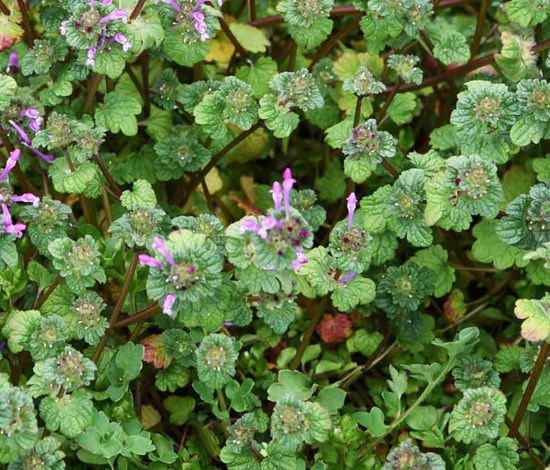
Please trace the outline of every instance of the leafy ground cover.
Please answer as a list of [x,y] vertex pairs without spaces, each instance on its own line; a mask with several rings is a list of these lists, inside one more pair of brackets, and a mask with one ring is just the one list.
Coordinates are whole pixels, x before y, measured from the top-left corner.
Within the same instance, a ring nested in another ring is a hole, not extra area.
[[547,364],[550,329],[550,93],[549,83],[550,7],[548,0],[373,0],[348,2],[328,0],[154,1],[139,0],[0,0],[0,387],[0,465],[9,470],[62,468],[285,470],[387,469],[544,469],[549,462],[550,368]]

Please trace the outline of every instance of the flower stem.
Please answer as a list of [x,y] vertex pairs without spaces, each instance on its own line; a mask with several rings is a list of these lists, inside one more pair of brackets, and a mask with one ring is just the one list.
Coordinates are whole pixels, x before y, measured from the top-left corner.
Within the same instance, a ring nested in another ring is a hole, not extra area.
[[88,87],[87,89],[85,102],[82,111],[81,115],[87,114],[93,116],[93,106],[96,92],[104,75],[96,73],[90,79],[88,83]]
[[41,307],[49,297],[55,290],[59,285],[61,283],[62,277],[58,276],[45,292],[38,297],[33,309],[39,310]]
[[358,26],[361,19],[361,15],[357,14],[355,18],[351,21],[344,27],[335,33],[318,49],[311,62],[308,68],[309,71],[311,71],[316,63],[327,55],[330,51],[338,42],[348,35],[355,31]]
[[8,16],[10,15],[10,11],[9,9],[2,0],[0,0],[0,13],[4,14],[4,15]]
[[119,199],[121,194],[121,190],[117,183],[114,180],[112,176],[107,168],[104,163],[99,156],[98,154],[93,157],[95,163],[96,163],[105,178],[109,184],[115,196]]
[[34,39],[34,34],[32,26],[24,0],[17,0],[17,3],[22,16],[22,21],[26,39],[29,47],[33,47],[32,46]]
[[118,329],[129,325],[137,322],[144,321],[160,312],[161,310],[160,306],[156,304],[153,304],[148,307],[132,316],[123,319],[117,322],[113,325],[113,329]]
[[226,418],[223,419],[223,422],[227,430],[231,423],[228,409],[223,392],[221,388],[217,388],[217,396],[220,407]]
[[251,23],[256,19],[256,11],[255,0],[247,0],[248,8],[248,22]]
[[313,334],[324,312],[327,301],[326,295],[321,302],[317,304],[317,308],[313,312],[308,327],[305,332],[297,349],[294,357],[287,367],[291,370],[295,370],[300,364],[305,351],[311,340]]
[[235,48],[241,57],[245,58],[248,54],[247,52],[232,32],[229,26],[223,17],[218,18],[221,28]]
[[356,103],[354,115],[353,126],[354,128],[358,126],[361,118],[361,113],[363,96],[357,96],[356,101]]
[[471,45],[470,51],[472,60],[476,56],[478,52],[480,47],[484,24],[489,6],[490,4],[490,0],[481,0],[481,4],[478,12],[476,28],[473,41]]
[[512,432],[511,425],[512,427],[512,422],[506,415],[505,419],[505,423],[510,430],[509,436],[515,438],[519,442],[521,446],[528,450],[529,455],[538,467],[542,470],[547,468],[543,461],[540,458],[534,451],[531,447],[530,444],[525,437],[524,437],[516,430]]
[[137,4],[136,5],[130,15],[129,20],[130,22],[136,19],[139,15],[145,4],[146,0],[138,0]]
[[127,272],[123,286],[112,313],[109,322],[109,327],[102,337],[91,359],[96,363],[98,362],[102,352],[106,345],[108,340],[108,332],[114,328],[130,288],[138,263],[139,257],[138,259],[139,253],[135,251],[129,268]]
[[533,370],[530,377],[529,381],[510,427],[509,436],[513,438],[513,434],[518,430],[522,420],[527,410],[528,405],[536,388],[537,384],[542,372],[550,350],[550,345],[546,342],[544,342],[541,347]]
[[144,102],[144,113],[145,117],[149,117],[150,113],[150,95],[149,82],[150,62],[148,54],[144,54],[141,58],[141,72],[143,88],[144,96],[143,94]]
[[210,162],[190,181],[186,188],[181,205],[184,206],[197,186],[199,185],[206,176],[219,162],[227,153],[253,133],[264,125],[262,121],[258,121],[256,124],[246,131],[241,133],[212,158]]

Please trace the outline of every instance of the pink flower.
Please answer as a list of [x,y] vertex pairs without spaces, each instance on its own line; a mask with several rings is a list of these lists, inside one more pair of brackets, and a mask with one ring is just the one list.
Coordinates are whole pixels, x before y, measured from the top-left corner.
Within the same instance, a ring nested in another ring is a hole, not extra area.
[[20,157],[20,150],[16,149],[11,152],[6,164],[6,167],[0,173],[0,180],[6,179],[10,171],[14,168]]
[[165,298],[163,302],[163,313],[169,316],[173,316],[173,312],[172,308],[174,304],[176,299],[174,295],[172,294],[168,294]]
[[283,196],[285,211],[288,218],[290,209],[290,194],[293,186],[296,181],[292,176],[290,168],[286,168],[283,174]]
[[93,47],[89,49],[88,48],[86,55],[87,55],[87,59],[85,63],[87,65],[92,67],[95,66],[95,56],[97,52],[97,47]]
[[357,199],[356,196],[354,192],[351,192],[347,199],[348,219],[348,228],[351,228],[353,224],[353,218],[357,203]]
[[145,254],[140,254],[139,257],[139,261],[142,266],[147,266],[161,270],[163,269],[163,266],[161,262],[150,256]]
[[296,259],[293,261],[292,265],[294,270],[299,271],[302,265],[308,263],[308,261],[304,254],[302,250],[297,250],[295,254],[296,254]]
[[6,73],[10,73],[14,74],[18,72],[20,67],[17,52],[14,51],[10,53],[8,63],[6,70]]
[[16,234],[17,238],[21,238],[25,229],[26,229],[26,225],[21,223],[13,224],[12,218],[7,205],[2,202],[3,222],[3,233]]
[[116,9],[110,13],[99,20],[99,23],[102,24],[112,21],[118,20],[122,20],[125,23],[127,23],[128,19],[126,10],[122,9],[118,8],[120,9]]
[[163,239],[159,237],[155,237],[153,240],[152,248],[155,249],[161,253],[161,254],[165,259],[171,266],[175,266],[175,262],[166,245]]
[[127,39],[125,35],[121,33],[116,33],[112,38],[112,40],[119,43],[123,46],[122,48],[124,52],[128,51],[132,46],[132,45]]
[[275,211],[280,211],[281,209],[281,204],[283,199],[283,195],[281,185],[281,184],[277,181],[273,183],[272,188],[270,191],[271,192],[274,203],[274,207]]

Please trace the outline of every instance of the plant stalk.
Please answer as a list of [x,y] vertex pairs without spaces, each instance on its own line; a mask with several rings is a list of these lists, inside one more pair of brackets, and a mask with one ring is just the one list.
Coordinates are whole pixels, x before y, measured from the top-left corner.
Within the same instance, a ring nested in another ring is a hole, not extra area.
[[113,325],[113,329],[118,329],[129,325],[137,322],[144,321],[160,312],[161,310],[160,306],[156,304],[153,304],[148,307],[132,316],[123,319],[117,322]]
[[478,52],[481,42],[483,31],[484,24],[490,3],[490,0],[481,0],[481,3],[477,18],[476,28],[473,41],[470,48],[471,59],[474,59]]
[[96,73],[90,79],[88,83],[87,93],[84,105],[83,104],[82,115],[87,114],[93,117],[93,106],[96,92],[104,75]]
[[25,36],[29,47],[32,47],[33,42],[35,37],[31,22],[28,13],[24,0],[17,0],[17,3],[22,16],[22,20]]
[[550,345],[546,342],[544,342],[541,347],[527,386],[510,427],[509,436],[512,437],[515,432],[517,432],[524,416],[527,410],[528,405],[533,395],[547,359],[550,349]]
[[294,357],[287,367],[291,370],[295,370],[300,364],[305,351],[310,342],[314,332],[316,328],[319,323],[324,312],[327,301],[326,295],[321,302],[317,306],[314,310],[311,317],[310,322],[305,332],[297,349]]
[[102,352],[106,345],[108,340],[108,332],[114,329],[116,323],[132,283],[139,259],[139,253],[135,251],[129,268],[127,272],[123,286],[112,313],[109,322],[109,328],[102,337],[91,359],[96,363],[98,362]]

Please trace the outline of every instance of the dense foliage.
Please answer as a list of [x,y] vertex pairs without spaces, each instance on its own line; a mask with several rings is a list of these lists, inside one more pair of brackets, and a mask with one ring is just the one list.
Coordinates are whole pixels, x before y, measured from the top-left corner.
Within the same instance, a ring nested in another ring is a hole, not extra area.
[[357,0],[351,4],[338,0],[160,0],[0,0],[0,466],[9,470],[69,468],[283,470],[532,469],[550,464],[550,367],[547,363],[550,331],[550,87],[550,2],[546,0]]

